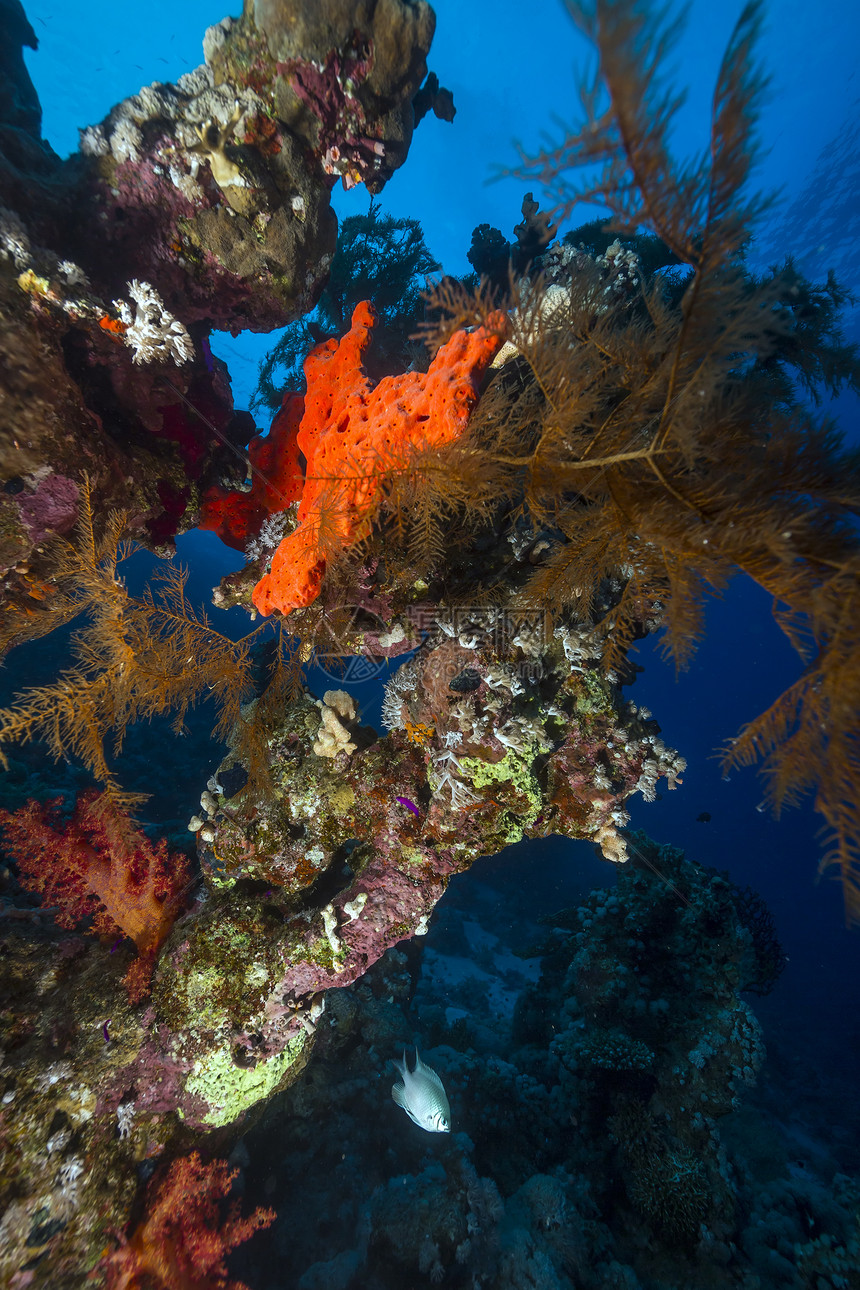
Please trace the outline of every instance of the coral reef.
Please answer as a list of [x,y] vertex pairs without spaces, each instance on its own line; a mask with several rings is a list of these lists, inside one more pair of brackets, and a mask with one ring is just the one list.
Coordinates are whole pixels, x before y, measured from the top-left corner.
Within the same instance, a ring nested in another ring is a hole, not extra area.
[[[738,266],[751,212],[741,201],[757,82],[747,58],[756,16],[746,9],[722,70],[707,189],[663,167],[665,112],[647,129],[660,36],[633,3],[601,4],[600,46],[612,107],[542,169],[558,179],[569,159],[606,162],[602,193],[628,225],[648,215],[666,245],[646,262],[622,237],[554,246],[551,218],[527,195],[513,248],[483,226],[472,261],[507,277],[509,317],[485,287],[442,286],[427,310],[426,335],[437,352],[426,373],[370,363],[375,313],[361,302],[345,335],[323,340],[305,360],[306,393],[288,392],[267,438],[233,408],[227,375],[208,347],[210,329],[265,329],[300,319],[320,300],[334,249],[333,183],[380,189],[406,155],[435,19],[425,0],[252,0],[205,35],[205,64],[172,85],[148,85],[82,134],[80,154],[63,164],[42,142],[25,75],[12,51],[13,92],[0,98],[0,366],[8,376],[0,438],[1,649],[81,619],[58,679],[29,688],[0,713],[2,746],[43,739],[57,761],[76,756],[104,787],[63,814],[35,801],[1,816],[7,855],[0,980],[2,1038],[0,1275],[12,1285],[228,1284],[225,1252],[266,1219],[219,1213],[233,1175],[220,1158],[283,1093],[288,1131],[271,1170],[303,1180],[302,1156],[324,1158],[339,1190],[340,1248],[320,1260],[311,1236],[333,1217],[327,1190],[305,1235],[289,1220],[271,1233],[301,1288],[433,1284],[594,1288],[700,1284],[702,1269],[726,1269],[725,1285],[760,1290],[741,1263],[786,1258],[785,1285],[847,1276],[856,1251],[844,1188],[830,1213],[812,1188],[778,1187],[760,1224],[740,1153],[721,1135],[764,1059],[760,1026],[740,992],[772,987],[783,959],[769,916],[749,893],[626,830],[629,800],[681,784],[685,765],[647,710],[624,698],[632,642],[662,627],[682,657],[700,630],[703,592],[743,567],[788,607],[782,625],[806,651],[801,610],[820,649],[795,693],[738,741],[735,760],[773,748],[777,802],[818,777],[850,898],[858,894],[853,783],[856,724],[857,466],[800,408],[792,382],[860,383],[856,355],[839,337],[837,286],[804,291],[813,322],[794,318],[791,273],[757,282]],[[475,1003],[473,981],[448,1005],[425,997],[421,1020],[451,1101],[454,1134],[423,1160],[386,1093],[385,1054],[414,1037],[418,949],[446,887],[484,855],[551,836],[588,841],[616,871],[616,882],[553,921],[537,982],[510,967],[500,1018]],[[227,747],[188,821],[197,867],[130,823],[117,755],[133,723],[187,711],[210,696]],[[215,596],[271,618],[236,642],[188,603],[184,572],[168,568],[137,595],[120,576],[129,536],[162,553],[198,519],[250,560]],[[347,658],[386,678],[382,731],[366,724],[350,691],[328,685]],[[451,115],[445,92],[429,81],[418,106]],[[16,49],[33,34],[11,10]],[[316,697],[307,662],[328,675]]]
[[196,522],[200,491],[232,477],[255,428],[248,414],[234,413],[226,371],[207,348],[211,328],[269,330],[307,314],[324,287],[335,248],[337,222],[330,205],[332,174],[360,175],[376,193],[406,157],[412,126],[411,100],[424,79],[435,19],[427,3],[355,6],[342,0],[305,12],[302,4],[261,5],[239,20],[226,19],[205,34],[204,63],[174,84],[153,83],[114,107],[105,120],[82,131],[80,153],[63,163],[39,137],[39,111],[18,51],[34,36],[22,14],[8,16],[10,84],[20,88],[0,105],[8,116],[0,145],[0,353],[5,374],[0,473],[7,488],[0,523],[3,606],[18,613],[16,640],[40,634],[42,606],[33,604],[32,583],[50,584],[52,568],[43,537],[66,532],[74,520],[70,491],[86,469],[100,511],[124,503],[135,535],[160,548]]
[[[738,919],[731,884],[639,834],[630,836],[633,857],[612,888],[593,891],[580,905],[547,919],[539,978],[523,990],[530,965],[516,961],[491,929],[510,941],[514,879],[466,877],[458,905],[432,927],[420,961],[404,947],[390,951],[355,985],[334,993],[319,1026],[314,1062],[301,1081],[277,1099],[245,1141],[255,1167],[251,1198],[277,1193],[282,1202],[276,1222],[241,1259],[242,1274],[251,1281],[273,1263],[302,1290],[359,1285],[375,1290],[410,1284],[636,1290],[646,1286],[709,1285],[715,1290],[805,1289],[829,1273],[850,1278],[856,1266],[856,1184],[832,1171],[799,1175],[778,1127],[751,1101],[762,1052],[760,1027],[738,993],[753,953],[750,935]],[[389,1056],[418,1036],[436,1046],[426,1054],[451,1094],[452,1137],[434,1149],[388,1105]],[[756,1156],[768,1135],[780,1140],[769,1156],[769,1183],[758,1183]],[[478,936],[496,944],[479,965],[475,951]],[[336,1232],[329,1219],[334,1196],[338,1206]],[[649,946],[660,945],[653,974]],[[470,941],[464,958],[457,939]],[[817,1235],[805,1240],[804,1223]]]
[[[452,876],[512,841],[558,833],[593,839],[610,859],[624,860],[624,803],[636,790],[651,794],[658,774],[674,782],[683,764],[660,740],[654,721],[634,711],[589,657],[588,634],[581,629],[507,620],[500,611],[444,612],[424,607],[409,628],[426,637],[421,652],[393,675],[386,700],[387,736],[359,724],[351,697],[334,689],[316,701],[306,692],[269,716],[265,743],[268,788],[250,786],[243,733],[263,699],[240,708],[231,750],[201,796],[201,812],[188,823],[198,847],[205,887],[189,893],[189,910],[177,917],[156,961],[149,1007],[131,1007],[121,982],[128,951],[110,954],[90,938],[61,942],[59,931],[35,917],[17,922],[3,964],[6,992],[19,1001],[9,1018],[4,1115],[13,1115],[18,1193],[10,1215],[10,1249],[33,1238],[34,1223],[46,1237],[36,1243],[53,1268],[64,1257],[85,1268],[108,1225],[123,1226],[134,1189],[133,1162],[173,1151],[191,1133],[233,1133],[304,1069],[330,1003],[400,940],[426,935],[432,911]],[[48,1227],[36,1216],[64,1158],[45,1149],[45,1133],[61,1110],[74,1158],[97,1149],[102,1166],[81,1183],[73,1216],[58,1192]],[[63,1090],[77,1090],[57,1103],[53,1069]],[[124,1176],[106,1201],[107,1178]]]
[[326,174],[343,178],[346,187],[361,181],[376,193],[406,157],[413,130],[412,102],[426,74],[426,58],[435,30],[435,15],[427,0],[370,0],[357,5],[325,0],[310,13],[300,0],[253,0],[250,16],[254,26],[265,38],[268,53],[274,58],[278,74],[272,90],[278,117],[309,145]]

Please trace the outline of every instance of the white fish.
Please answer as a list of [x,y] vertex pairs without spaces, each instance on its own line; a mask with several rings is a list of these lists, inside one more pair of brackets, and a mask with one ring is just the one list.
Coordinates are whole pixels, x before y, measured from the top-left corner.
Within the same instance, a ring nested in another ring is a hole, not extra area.
[[414,1123],[428,1132],[450,1132],[450,1106],[441,1080],[437,1073],[423,1062],[416,1047],[416,1063],[414,1071],[409,1070],[404,1049],[402,1063],[394,1059],[394,1063],[402,1077],[402,1081],[392,1085],[392,1099],[405,1110]]

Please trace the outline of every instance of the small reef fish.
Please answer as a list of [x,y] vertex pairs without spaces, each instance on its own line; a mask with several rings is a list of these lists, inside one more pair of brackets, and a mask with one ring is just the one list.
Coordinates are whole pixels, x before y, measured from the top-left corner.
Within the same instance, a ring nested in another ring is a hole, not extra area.
[[394,1059],[394,1063],[402,1077],[402,1081],[394,1084],[391,1091],[393,1100],[403,1108],[416,1125],[428,1132],[450,1133],[450,1106],[441,1080],[437,1073],[423,1062],[416,1047],[416,1062],[414,1071],[409,1070],[404,1049],[402,1063]]

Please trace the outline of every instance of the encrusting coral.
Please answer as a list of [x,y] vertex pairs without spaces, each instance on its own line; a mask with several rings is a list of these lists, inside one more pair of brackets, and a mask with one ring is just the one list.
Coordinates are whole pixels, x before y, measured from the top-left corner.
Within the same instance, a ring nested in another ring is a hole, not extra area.
[[341,752],[349,754],[355,751],[356,745],[352,742],[348,728],[344,723],[354,722],[357,714],[354,700],[348,692],[341,690],[330,690],[325,692],[320,705],[321,725],[313,746],[313,752],[319,757],[334,758]]

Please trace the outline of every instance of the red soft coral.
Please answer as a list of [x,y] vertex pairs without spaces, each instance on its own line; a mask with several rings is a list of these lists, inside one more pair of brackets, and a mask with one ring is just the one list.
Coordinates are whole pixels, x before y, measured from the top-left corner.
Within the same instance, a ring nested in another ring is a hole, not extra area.
[[232,1202],[224,1219],[218,1202],[228,1195],[238,1170],[231,1170],[223,1159],[204,1164],[197,1152],[174,1162],[166,1174],[148,1185],[146,1215],[128,1242],[104,1258],[101,1266],[106,1275],[108,1290],[142,1290],[143,1286],[167,1290],[248,1290],[244,1283],[229,1279],[225,1256],[257,1231],[270,1225],[276,1212],[259,1208],[245,1219],[239,1218],[239,1201]]
[[124,813],[96,792],[87,792],[80,797],[68,822],[60,818],[59,800],[45,804],[32,800],[14,813],[0,811],[0,826],[6,838],[6,848],[19,866],[23,887],[42,893],[46,904],[57,906],[56,920],[59,926],[71,929],[90,917],[94,931],[105,936],[123,933],[135,941],[139,955],[124,978],[132,1003],[147,995],[154,960],[180,909],[189,878],[188,860],[180,853],[169,854],[164,839],[154,846]]
[[303,483],[298,454],[297,437],[304,410],[304,400],[300,394],[287,392],[267,436],[256,436],[249,445],[248,456],[252,479],[250,491],[228,490],[215,484],[203,494],[198,528],[214,530],[225,544],[239,550],[244,550],[250,538],[258,532],[263,521],[269,515],[283,511],[301,496]]

